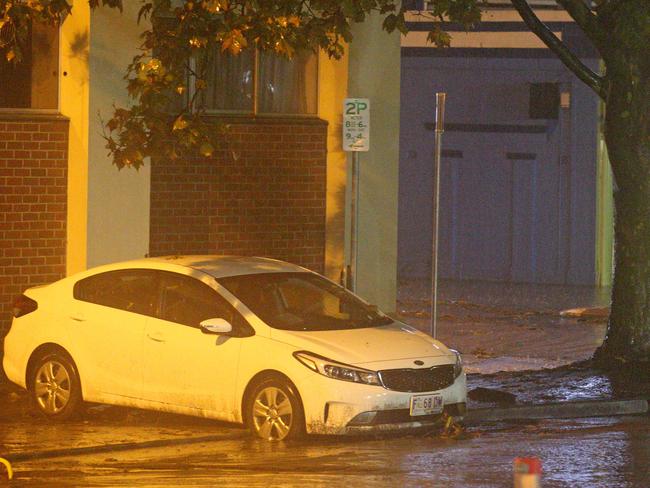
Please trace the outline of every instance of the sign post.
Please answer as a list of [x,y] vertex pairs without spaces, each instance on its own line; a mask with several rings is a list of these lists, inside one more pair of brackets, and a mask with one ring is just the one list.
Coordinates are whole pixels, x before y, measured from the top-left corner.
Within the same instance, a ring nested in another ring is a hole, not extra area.
[[349,254],[344,273],[345,278],[342,283],[349,289],[356,292],[358,239],[359,195],[359,152],[367,152],[369,148],[370,124],[370,100],[363,98],[348,98],[344,100],[343,113],[343,128],[342,141],[343,151],[352,152],[351,187],[350,210],[350,241]]
[[433,194],[433,218],[432,259],[432,279],[431,302],[431,322],[430,333],[435,339],[437,334],[437,297],[438,263],[439,228],[440,178],[441,156],[442,135],[444,131],[444,120],[446,93],[440,92],[436,92],[436,99],[435,138],[435,144]]

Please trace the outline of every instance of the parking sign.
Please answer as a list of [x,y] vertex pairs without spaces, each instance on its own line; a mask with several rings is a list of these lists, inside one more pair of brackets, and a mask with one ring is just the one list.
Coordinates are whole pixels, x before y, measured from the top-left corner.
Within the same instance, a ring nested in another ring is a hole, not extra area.
[[361,151],[365,152],[369,150],[369,127],[370,119],[369,115],[370,105],[369,99],[363,98],[348,98],[344,100],[343,115],[343,151]]

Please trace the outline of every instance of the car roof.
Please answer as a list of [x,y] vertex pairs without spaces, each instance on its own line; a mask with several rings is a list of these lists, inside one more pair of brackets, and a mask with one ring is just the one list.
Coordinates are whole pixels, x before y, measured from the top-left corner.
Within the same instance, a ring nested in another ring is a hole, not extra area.
[[152,257],[120,263],[125,268],[143,266],[159,269],[169,269],[166,265],[181,266],[198,270],[217,278],[232,276],[252,274],[286,272],[309,272],[305,268],[286,262],[268,258],[256,257],[207,255],[177,255],[171,256]]

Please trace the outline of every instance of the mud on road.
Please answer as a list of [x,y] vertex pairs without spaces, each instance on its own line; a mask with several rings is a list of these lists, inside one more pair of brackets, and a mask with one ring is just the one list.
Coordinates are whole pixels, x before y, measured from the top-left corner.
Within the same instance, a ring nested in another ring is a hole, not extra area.
[[[244,429],[228,424],[190,417],[115,407],[93,407],[80,419],[60,424],[51,424],[27,410],[25,395],[6,385],[0,393],[0,455],[28,454],[14,462],[15,478],[10,484],[0,475],[0,486],[84,486],[324,486],[377,486],[512,487],[512,460],[519,455],[541,457],[544,471],[543,484],[544,488],[565,487],[645,487],[650,476],[650,417],[633,417],[493,423],[470,428],[460,439],[441,438],[435,433],[363,438],[311,437],[299,442],[271,444],[251,438]],[[29,452],[72,449],[55,457],[41,456],[29,460]],[[104,445],[105,450],[80,453],[73,449]],[[155,447],[145,443],[160,440]]]
[[[446,439],[424,434],[375,438],[311,438],[298,442],[273,444],[252,439],[241,430],[218,426],[225,438],[217,441],[32,460],[15,463],[15,478],[9,486],[265,486],[424,486],[447,487],[512,487],[512,462],[514,457],[534,455],[542,459],[544,471],[543,487],[645,487],[650,473],[650,423],[646,416],[629,418],[498,424],[471,430],[463,439]],[[79,430],[79,424],[59,425],[55,430],[63,443],[71,430]],[[135,434],[134,428],[113,424],[115,438]],[[175,430],[173,426],[166,424],[159,427]]]

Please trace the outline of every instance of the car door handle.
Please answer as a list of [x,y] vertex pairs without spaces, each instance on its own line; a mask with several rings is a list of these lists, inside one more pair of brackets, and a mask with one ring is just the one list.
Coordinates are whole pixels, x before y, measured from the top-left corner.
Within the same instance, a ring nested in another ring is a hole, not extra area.
[[161,342],[159,343],[165,342],[165,340],[162,334],[158,333],[147,333],[147,337],[151,340],[157,342]]
[[80,322],[84,322],[87,320],[86,317],[82,314],[73,314],[75,315],[70,315],[70,318],[75,321]]

